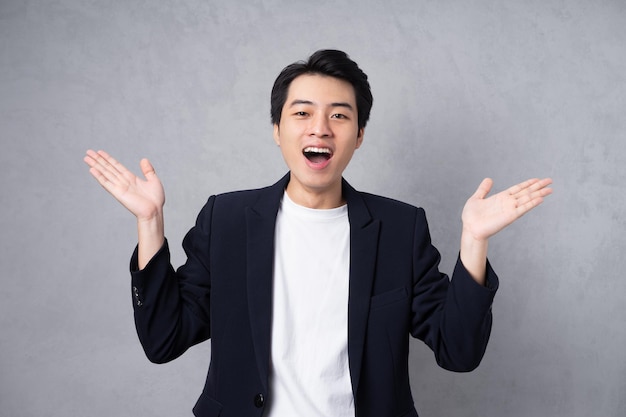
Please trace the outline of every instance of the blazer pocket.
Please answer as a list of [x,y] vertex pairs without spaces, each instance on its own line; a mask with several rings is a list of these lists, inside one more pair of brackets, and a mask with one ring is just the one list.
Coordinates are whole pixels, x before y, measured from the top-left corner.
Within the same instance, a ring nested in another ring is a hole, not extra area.
[[370,309],[374,309],[382,307],[406,299],[408,296],[408,292],[405,287],[401,287],[371,297],[370,304]]
[[221,414],[222,406],[219,402],[208,396],[203,393],[198,400],[196,404],[193,409],[194,416],[209,417],[217,417]]

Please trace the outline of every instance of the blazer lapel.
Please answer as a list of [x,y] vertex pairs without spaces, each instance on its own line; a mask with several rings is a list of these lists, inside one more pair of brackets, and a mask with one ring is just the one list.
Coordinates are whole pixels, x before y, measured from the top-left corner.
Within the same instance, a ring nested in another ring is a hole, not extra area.
[[362,359],[369,313],[370,300],[375,270],[378,245],[378,238],[380,226],[380,221],[372,218],[360,194],[355,190],[344,180],[343,185],[343,193],[348,205],[348,212],[350,224],[350,262],[349,285],[348,322],[348,346],[349,364],[353,393],[356,397],[360,376]]
[[256,358],[262,383],[267,391],[267,381],[269,373],[269,366],[271,334],[273,275],[274,241],[276,218],[285,187],[289,180],[289,173],[285,177],[262,193],[256,204],[246,209],[247,234],[247,291],[250,323]]

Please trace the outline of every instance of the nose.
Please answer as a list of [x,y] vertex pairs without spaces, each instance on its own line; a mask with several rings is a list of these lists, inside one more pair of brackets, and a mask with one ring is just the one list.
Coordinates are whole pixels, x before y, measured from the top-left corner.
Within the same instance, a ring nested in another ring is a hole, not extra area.
[[331,130],[328,118],[324,114],[319,114],[311,119],[310,134],[311,136],[322,137],[328,137],[332,136],[332,130]]

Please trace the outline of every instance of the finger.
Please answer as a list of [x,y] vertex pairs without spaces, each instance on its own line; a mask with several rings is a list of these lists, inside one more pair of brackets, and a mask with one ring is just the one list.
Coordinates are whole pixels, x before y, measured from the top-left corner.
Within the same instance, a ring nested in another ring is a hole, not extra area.
[[100,181],[106,180],[106,175],[107,171],[104,165],[98,162],[98,155],[92,151],[88,151],[86,155],[83,160],[90,168],[90,172],[94,177]]
[[518,204],[517,208],[516,209],[518,217],[518,218],[521,217],[531,210],[539,205],[543,202],[543,198],[541,197],[538,197],[531,199],[522,204]]
[[515,201],[516,203],[516,207],[520,207],[524,206],[530,202],[537,200],[543,201],[543,197],[544,197],[550,194],[550,189],[545,189],[519,196]]
[[553,190],[547,186],[552,185],[552,179],[549,178],[545,178],[533,184],[531,188],[533,191],[519,197],[516,201],[516,206],[520,217],[532,209],[543,203],[545,197],[551,195]]
[[524,192],[528,190],[528,188],[539,181],[537,178],[532,178],[515,185],[512,186],[504,192],[512,196],[515,196],[521,192]]
[[553,182],[551,178],[544,178],[536,183],[534,189],[534,191],[541,190],[550,190],[551,193],[551,189],[548,188],[552,183]]
[[116,162],[109,157],[103,156],[99,151],[96,155],[95,163],[92,167],[92,169],[97,170],[100,174],[102,178],[112,183],[117,184],[124,183],[125,181],[123,174],[119,172],[119,170],[110,162]]
[[118,174],[123,175],[127,172],[126,168],[114,158],[106,152],[100,149],[97,153],[99,157],[97,160],[99,163],[115,174],[118,175]]
[[475,192],[472,197],[474,198],[483,199],[487,196],[489,192],[490,192],[493,185],[493,180],[489,178],[485,178],[480,184]]
[[122,164],[106,152],[100,149],[96,154],[98,158],[97,159],[98,164],[104,169],[103,173],[110,181],[125,185],[133,182],[136,180],[136,176]]
[[528,187],[528,191],[533,192],[537,191],[546,187],[552,183],[552,180],[549,178],[539,180],[539,178]]
[[114,195],[115,191],[118,187],[115,182],[110,181],[108,177],[104,174],[99,165],[96,164],[95,166],[90,168],[89,172],[106,191]]
[[511,194],[515,194],[521,191],[528,190],[532,192],[548,186],[553,183],[551,178],[537,179],[539,178],[533,178],[527,180],[512,187],[508,190]]
[[95,159],[96,155],[96,152],[91,149],[88,149],[86,152],[86,157],[89,157],[91,159]]
[[97,152],[92,150],[88,150],[85,160],[90,166],[103,172],[108,171],[115,173],[115,168],[113,164],[116,161],[105,152],[101,150]]
[[103,150],[96,151],[88,150],[84,160],[91,167],[90,172],[100,184],[104,188],[109,192],[115,195],[120,190],[127,189],[129,185],[136,177],[121,164]]
[[[518,200],[523,200],[522,202],[524,203],[537,197],[544,197],[552,193],[552,189],[547,187],[552,184],[552,180],[550,178],[546,178],[541,180],[536,179],[530,180],[520,184],[521,188],[515,193],[511,195]],[[526,186],[521,186],[523,184]]]
[[98,161],[97,161],[99,157],[97,153],[90,149],[88,151],[87,149],[84,159],[83,159],[85,163],[91,167],[98,165]]
[[150,178],[148,177],[156,176],[156,174],[155,170],[153,166],[148,159],[144,158],[140,161],[140,167],[144,176],[148,179]]

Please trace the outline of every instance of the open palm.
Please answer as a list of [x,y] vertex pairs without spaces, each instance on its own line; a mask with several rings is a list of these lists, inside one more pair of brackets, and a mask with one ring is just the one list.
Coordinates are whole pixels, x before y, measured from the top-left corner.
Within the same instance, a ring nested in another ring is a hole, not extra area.
[[116,198],[119,202],[136,216],[138,220],[150,219],[162,212],[162,208],[165,202],[165,196],[163,187],[150,162],[146,159],[141,159],[140,166],[145,179],[137,177],[120,163],[104,151],[98,151],[88,150],[84,160],[90,168],[90,172],[103,188]]
[[542,203],[544,197],[552,193],[552,189],[547,187],[552,183],[552,179],[529,179],[492,196],[487,197],[493,185],[493,181],[488,178],[483,180],[474,194],[467,200],[462,213],[463,228],[478,240],[484,240],[494,235],[538,205]]

